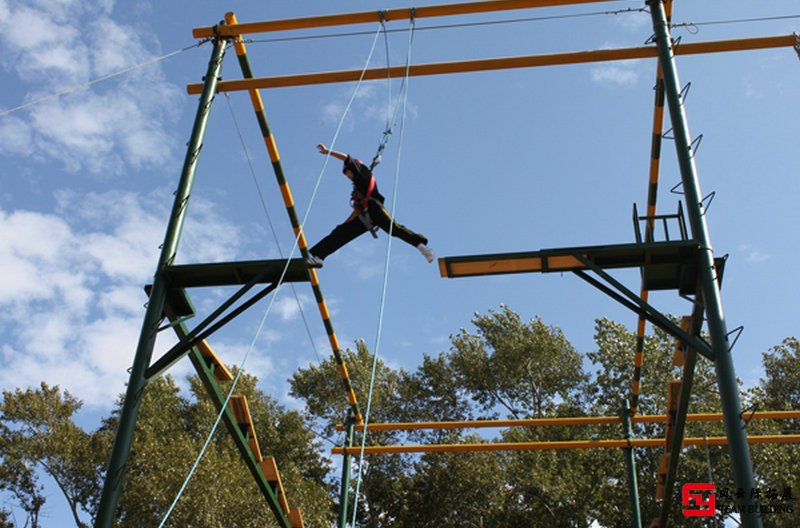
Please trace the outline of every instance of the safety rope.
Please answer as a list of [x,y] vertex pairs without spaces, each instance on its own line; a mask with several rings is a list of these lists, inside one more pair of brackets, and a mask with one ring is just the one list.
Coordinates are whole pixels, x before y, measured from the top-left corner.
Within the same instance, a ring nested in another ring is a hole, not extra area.
[[379,313],[377,325],[373,359],[361,441],[351,526],[356,527],[357,507],[363,473],[363,464],[369,420],[378,362],[384,316],[392,242],[397,198],[399,191],[398,187],[408,95],[408,82],[415,21],[412,11],[412,16],[410,20],[411,28],[409,32],[408,46],[405,69],[405,77],[402,92],[402,114],[401,112],[397,155],[396,160],[392,205],[390,213],[391,219],[388,236]]
[[[232,384],[209,433],[188,474],[160,524],[157,528],[163,528],[189,483],[209,445],[228,406],[230,400],[241,376],[244,371],[244,367],[262,331],[268,316],[273,306],[279,290],[284,280],[293,256],[298,247],[300,235],[311,210],[324,173],[330,158],[330,154],[328,154],[319,173],[310,199],[301,223],[301,228],[295,238],[290,252],[269,303],[256,330],[255,335],[247,349]],[[360,77],[343,113],[330,144],[332,150],[334,145],[362,82],[363,78],[371,60],[380,31],[380,28],[376,33],[368,56]]]
[[[378,147],[369,167],[372,171],[381,161],[381,156],[387,145],[397,123],[398,113],[400,109],[400,104],[392,104],[391,89],[390,61],[388,37],[384,22],[381,20],[383,28],[386,56],[387,84],[387,114],[385,127]],[[408,80],[407,74],[402,80],[399,92],[401,95],[405,91]],[[413,36],[415,32],[413,24],[409,34],[409,42],[413,41]],[[408,60],[405,66],[408,67]]]

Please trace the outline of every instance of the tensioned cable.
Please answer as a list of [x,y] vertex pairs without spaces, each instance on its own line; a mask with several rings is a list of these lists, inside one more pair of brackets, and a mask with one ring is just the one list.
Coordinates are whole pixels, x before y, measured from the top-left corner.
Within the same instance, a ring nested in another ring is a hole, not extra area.
[[97,78],[84,83],[79,84],[62,91],[38,98],[13,108],[0,111],[0,118],[10,114],[67,94],[74,93],[88,88],[98,83],[146,66],[156,63],[202,45],[212,39],[204,39],[199,42],[164,55],[152,58],[139,64],[133,65]]
[[[389,267],[391,252],[397,198],[400,167],[408,94],[408,82],[404,85],[402,110],[396,162],[390,224],[384,268],[384,273],[379,313],[371,374],[361,442],[355,493],[351,526],[356,527],[357,507],[363,471],[363,464],[370,413],[377,368],[385,309],[385,304],[388,282]],[[405,76],[408,80],[414,31],[414,20],[413,16],[410,20],[411,27],[409,33],[408,49],[406,61]]]
[[[268,221],[269,226],[280,257],[283,260],[283,252],[260,186],[248,151],[237,119],[230,101],[229,93],[225,92],[226,101],[250,171],[255,186],[264,212]],[[321,363],[321,359],[318,352],[296,289],[294,284],[289,283],[295,299],[313,351],[318,362]]]
[[[552,20],[598,16],[618,15],[630,13],[647,12],[647,8],[628,8],[614,11],[602,11],[565,15],[559,15],[506,19],[494,21],[439,25],[414,28],[416,32],[431,30],[451,29],[516,23],[548,21]],[[359,36],[372,34],[371,32],[342,32],[335,33],[265,39],[246,39],[246,43],[272,43]],[[800,15],[782,15],[782,16],[736,19],[691,23],[682,23],[670,25],[673,28],[710,25],[715,25],[795,19],[800,18]],[[396,33],[409,31],[406,29],[390,29],[387,33]]]
[[683,27],[687,28],[704,26],[734,24],[739,23],[759,22],[795,19],[800,18],[800,14],[794,15],[785,15],[766,17],[735,19],[700,22],[688,22],[671,24],[670,28],[679,28]]
[[[158,528],[162,528],[171,514],[185,490],[199,463],[207,449],[227,408],[229,401],[244,370],[244,366],[262,330],[286,275],[292,258],[298,246],[300,235],[311,210],[324,173],[330,158],[330,150],[318,176],[308,205],[286,262],[269,303],[256,330],[256,334],[246,351],[230,389],[213,425],[198,455],[178,493],[166,513]],[[345,118],[350,109],[367,70],[381,29],[376,32],[365,66],[343,113],[330,144],[332,150],[344,123]]]
[[[518,18],[479,22],[437,25],[421,27],[415,27],[414,31],[417,32],[428,30],[434,30],[484,26],[528,22],[534,22],[585,17],[609,15],[615,15],[640,12],[647,12],[647,8],[627,8],[613,11],[602,11],[562,15],[555,15],[532,17]],[[289,37],[283,37],[267,39],[249,39],[244,42],[251,43],[266,43],[334,38],[368,35],[372,32],[362,31],[356,32],[346,32],[323,34]],[[395,29],[386,31],[389,33],[396,33],[410,31],[407,29]]]

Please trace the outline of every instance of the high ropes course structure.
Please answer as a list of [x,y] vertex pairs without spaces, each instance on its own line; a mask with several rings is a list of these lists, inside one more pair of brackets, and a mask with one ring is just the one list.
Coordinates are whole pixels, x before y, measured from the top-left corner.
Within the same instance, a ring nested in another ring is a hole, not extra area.
[[[149,297],[96,520],[96,527],[112,527],[142,398],[148,382],[188,355],[248,468],[280,527],[303,527],[300,509],[290,507],[274,457],[262,455],[246,398],[222,390],[219,381],[237,381],[206,341],[214,332],[277,289],[284,282],[310,282],[349,405],[344,445],[332,451],[343,456],[339,527],[347,527],[351,458],[355,454],[606,448],[622,449],[626,454],[633,526],[641,526],[633,447],[663,447],[656,497],[662,500],[661,514],[649,526],[667,526],[681,447],[691,445],[729,445],[734,484],[741,489],[755,488],[748,443],[800,443],[800,435],[748,436],[731,355],[732,340],[724,318],[720,290],[725,260],[714,256],[704,212],[708,198],[702,194],[694,159],[697,143],[690,136],[675,59],[679,55],[793,47],[800,55],[800,40],[794,35],[677,44],[670,34],[672,0],[645,0],[655,34],[644,46],[390,67],[263,77],[253,75],[242,35],[267,32],[395,21],[601,2],[609,0],[489,0],[474,2],[258,22],[239,23],[231,12],[216,26],[194,28],[193,37],[212,40],[213,48],[203,83],[188,85],[188,93],[201,96],[153,283],[146,288]],[[619,416],[389,424],[369,424],[358,403],[315,269],[306,266],[307,244],[259,89],[477,71],[636,59],[657,58],[651,154],[646,213],[641,216],[634,206],[636,243],[577,247],[514,253],[446,257],[439,259],[440,276],[450,278],[521,273],[571,272],[639,315],[631,398],[622,402]],[[248,91],[256,117],[302,258],[182,265],[174,264],[208,120],[216,92]],[[625,439],[551,442],[402,446],[354,446],[354,431],[498,427],[582,426],[602,424],[623,425]],[[648,321],[676,338],[675,366],[682,367],[682,378],[669,383],[666,415],[638,415],[645,326]],[[656,214],[665,103],[669,112],[685,203],[676,214]],[[722,409],[720,414],[688,414],[697,354],[714,363]],[[184,323],[195,313],[187,288],[236,285],[240,289],[192,329]],[[649,291],[674,290],[692,301],[693,311],[677,324],[648,302]],[[689,438],[684,435],[686,421],[724,421],[725,437]],[[638,296],[605,270],[620,268],[639,268],[642,282]],[[226,48],[234,46],[243,79],[221,81],[220,72]],[[170,328],[176,333],[179,342],[157,360],[151,361],[158,332]],[[633,439],[632,423],[665,423],[665,438]],[[747,528],[762,526],[755,499],[745,494],[740,523]],[[798,410],[750,413],[745,419],[800,419]],[[676,225],[677,238],[669,238],[667,224]],[[666,240],[657,240],[658,226],[663,226]],[[259,285],[262,289],[242,302],[247,293]],[[708,341],[700,335],[706,321]]]

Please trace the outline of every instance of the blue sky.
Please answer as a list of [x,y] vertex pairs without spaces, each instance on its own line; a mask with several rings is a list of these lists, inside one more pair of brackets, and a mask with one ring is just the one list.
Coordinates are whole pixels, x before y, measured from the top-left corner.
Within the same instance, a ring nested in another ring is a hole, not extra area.
[[[196,108],[196,99],[184,90],[203,76],[211,49],[206,45],[0,117],[0,354],[6,366],[0,373],[0,389],[35,386],[42,381],[59,385],[85,401],[84,421],[92,428],[124,386],[144,312],[143,285],[151,280]],[[655,71],[653,60],[411,78],[400,162],[396,132],[376,173],[382,194],[397,199],[396,220],[426,235],[438,256],[633,242],[631,204],[645,208]],[[796,86],[800,81],[800,61],[788,48],[677,58],[682,83],[693,83],[685,106],[692,135],[704,134],[697,164],[703,194],[717,193],[707,215],[716,254],[729,254],[722,296],[729,327],[746,327],[733,353],[738,376],[749,386],[761,377],[760,354],[796,332],[799,251],[793,229],[799,224]],[[258,2],[208,3],[93,0],[30,1],[0,0],[0,112],[192,45],[191,28],[211,25],[233,9],[240,22],[408,6],[368,2]],[[413,370],[423,356],[448,350],[449,335],[469,326],[471,315],[507,304],[527,319],[537,316],[562,329],[580,351],[591,351],[594,318],[608,316],[635,328],[636,317],[571,275],[530,275],[446,280],[411,247],[395,242],[391,254],[380,354],[391,365]],[[284,254],[292,247],[291,231],[247,95],[236,93],[216,98],[178,258],[182,263],[274,258],[279,254],[249,169],[248,155]],[[598,13],[640,8],[644,2],[618,1],[597,4],[418,21],[411,62],[418,63],[643,45],[652,32],[647,13]],[[228,363],[240,363],[255,338],[246,367],[261,377],[264,390],[291,407],[286,379],[293,371],[331,353],[308,285],[295,287],[310,327],[312,346],[290,288],[281,288],[261,334],[255,337],[265,303],[212,339],[211,344]],[[355,85],[351,83],[263,91],[266,110],[301,216],[308,207],[324,161],[314,145],[330,142]],[[363,338],[374,350],[387,239],[364,236],[327,259],[319,277],[343,347]],[[799,14],[795,1],[676,2],[673,22],[699,24],[674,30],[686,42],[789,34],[798,30],[798,19],[709,25],[704,22]],[[371,35],[247,44],[256,76],[362,68],[373,40]],[[400,82],[374,81],[361,86],[334,148],[368,159],[373,155],[383,129],[388,98],[397,103]],[[348,215],[349,185],[334,163],[325,170],[304,229],[312,244]],[[675,212],[679,197],[668,191],[679,179],[671,141],[664,142],[658,212]],[[434,25],[519,18],[592,15],[457,29],[421,30]],[[674,294],[658,293],[650,299],[665,312],[682,315],[691,308]],[[373,25],[251,36],[256,40],[347,31],[376,31]],[[390,34],[390,63],[405,63],[407,33]],[[229,291],[192,292],[198,310],[213,308]],[[232,50],[224,67],[224,79],[241,78]],[[635,272],[617,274],[636,292],[640,285]],[[180,379],[192,370],[184,361],[171,370]],[[381,40],[371,65],[386,65]],[[172,344],[168,336],[158,342],[156,356]],[[233,119],[245,137],[243,150]],[[408,28],[402,20],[389,29]]]

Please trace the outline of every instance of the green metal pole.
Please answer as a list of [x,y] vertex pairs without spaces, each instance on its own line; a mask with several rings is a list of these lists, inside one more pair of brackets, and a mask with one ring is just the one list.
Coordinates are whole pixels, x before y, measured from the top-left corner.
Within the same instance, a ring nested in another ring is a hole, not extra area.
[[702,205],[702,195],[692,153],[691,141],[680,91],[680,87],[663,0],[647,0],[651,13],[662,70],[664,74],[666,95],[671,118],[677,154],[693,238],[702,248],[698,258],[698,279],[700,283],[712,347],[725,427],[728,439],[735,485],[745,491],[741,519],[746,528],[762,527],[762,523],[757,508],[757,502],[749,493],[754,487],[752,466],[745,426],[741,413],[741,405],[717,280],[712,247]]
[[[625,452],[630,492],[632,523],[632,528],[642,528],[638,489],[638,483],[635,459],[635,455],[633,447],[626,447]],[[630,441],[633,437],[633,432],[631,418],[630,402],[626,399],[624,399],[620,411],[620,416],[623,423],[625,438]]]
[[[339,512],[338,523],[338,528],[347,528],[347,512],[349,500],[349,494],[351,475],[351,456],[348,449],[343,456],[343,461]],[[355,416],[353,408],[348,408],[348,415],[346,425],[346,448],[352,448],[354,443]]]
[[187,151],[179,184],[167,229],[132,367],[111,457],[106,475],[95,524],[96,528],[111,528],[113,523],[140,405],[146,383],[145,374],[150,362],[159,325],[163,317],[163,311],[167,288],[164,272],[174,261],[185,217],[210,110],[214,97],[224,54],[226,42],[216,38],[204,82],[205,82]]

